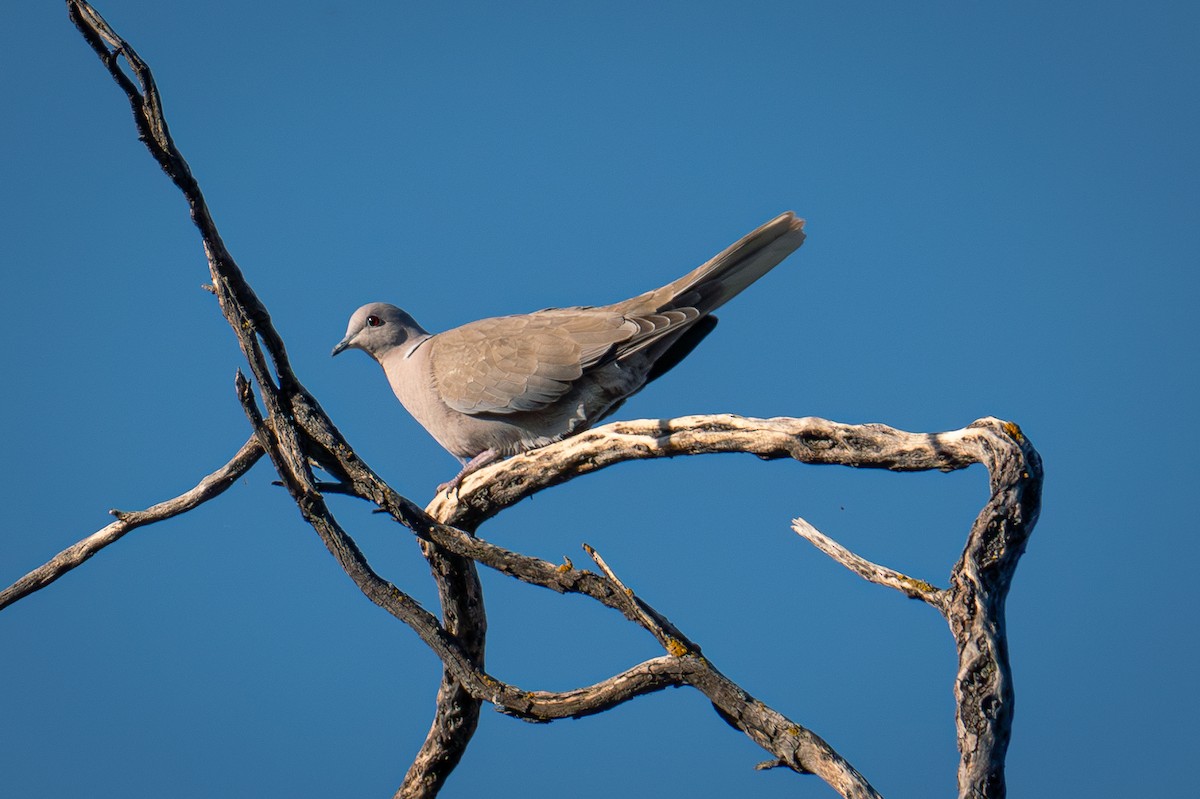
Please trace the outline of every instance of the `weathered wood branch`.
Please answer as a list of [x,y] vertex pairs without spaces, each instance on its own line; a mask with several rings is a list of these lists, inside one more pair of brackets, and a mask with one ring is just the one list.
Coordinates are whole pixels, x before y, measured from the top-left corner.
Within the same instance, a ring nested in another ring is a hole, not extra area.
[[[323,457],[323,467],[340,479],[346,479],[342,458],[352,461],[360,473],[359,483],[371,483],[370,494],[377,494],[382,481],[360,462],[325,413],[295,377],[281,337],[274,328],[269,315],[224,244],[197,182],[171,137],[152,72],[133,48],[84,0],[67,0],[68,14],[128,98],[140,137],[156,161],[185,196],[193,221],[201,235],[212,278],[212,288],[248,362],[270,420],[271,435],[281,437],[276,466],[286,486],[313,486],[307,456]],[[430,733],[397,795],[412,798],[434,796],[460,758],[475,729],[479,711],[478,701],[444,679]],[[481,589],[473,563],[443,557],[435,551],[427,550],[449,631],[459,636],[467,652],[482,662],[486,623]],[[308,489],[301,495],[294,495],[298,504],[312,500]],[[305,420],[301,433],[289,420],[297,418]],[[277,375],[273,376],[262,348],[266,348]],[[132,80],[120,66],[122,58],[133,73]],[[322,536],[327,546],[336,546],[336,541]]]
[[[957,470],[978,463],[971,448],[963,442],[970,429],[940,433],[910,433],[879,424],[849,425],[812,417],[759,419],[727,414],[717,414],[654,420],[619,421],[576,435],[552,447],[545,447],[483,468],[464,479],[457,498],[458,510],[447,520],[456,525],[467,518],[482,521],[542,489],[618,463],[633,460],[713,453],[749,453],[765,459],[791,458],[805,463],[880,468],[896,471]],[[442,504],[457,501],[443,491],[429,507],[440,517]],[[975,424],[1003,424],[1001,420],[981,420]]]
[[[462,757],[478,723],[482,699],[474,695],[445,669],[436,696],[434,717],[428,732],[395,796],[401,799],[418,799],[435,796]],[[436,583],[446,629],[460,641],[474,668],[481,671],[485,666],[486,616],[481,584],[473,561],[445,550],[435,544],[421,541],[422,551],[429,564]]]
[[[904,471],[957,470],[979,462],[989,470],[990,498],[972,526],[964,552],[951,574],[950,587],[944,590],[861,558],[801,521],[797,531],[832,557],[870,581],[899,590],[938,609],[949,622],[960,660],[955,684],[956,718],[960,754],[959,785],[960,797],[1004,797],[1004,762],[1011,731],[1014,696],[1004,628],[1004,602],[1018,561],[1039,513],[1043,470],[1040,457],[1016,424],[991,417],[978,420],[964,429],[933,434],[905,432],[881,425],[846,425],[815,418],[758,419],[721,415],[614,423],[485,468],[465,479],[457,497],[443,492],[429,507],[454,523],[482,520],[544,488],[626,460],[721,452],[749,452],[765,459],[789,457],[806,463],[833,464]],[[520,577],[514,560],[474,552],[472,558]]]
[[[620,583],[610,571],[604,586],[596,576],[568,575],[573,570],[494,547],[461,530],[442,525],[427,515],[410,529],[454,555],[474,554],[509,566],[511,573],[546,582],[548,587],[574,586],[617,609],[655,635],[669,655],[645,662],[594,685],[570,691],[527,691],[489,675],[437,621],[407,594],[374,572],[354,543],[335,520],[320,496],[304,485],[289,485],[306,519],[314,526],[348,575],[371,600],[411,627],[443,662],[452,680],[475,699],[490,702],[500,711],[529,721],[545,722],[596,714],[643,694],[678,685],[691,685],[705,694],[734,725],[798,773],[814,773],[847,797],[878,797],[865,779],[821,738],[758,701],[714,668],[687,637]],[[259,415],[247,381],[239,375],[238,392],[248,417],[278,468],[285,462],[268,422]],[[391,492],[379,504],[399,517],[411,512],[402,497]],[[286,483],[290,476],[280,469]]]
[[793,520],[792,529],[829,557],[870,582],[897,590],[912,598],[924,601],[932,605],[945,614],[946,592],[923,580],[911,577],[900,572],[867,560],[852,552],[819,531],[804,519],[798,518]]
[[59,553],[46,563],[25,575],[0,593],[0,610],[13,603],[47,586],[71,570],[81,565],[104,548],[115,542],[134,529],[168,519],[188,511],[221,494],[256,463],[263,454],[263,450],[252,436],[225,465],[205,477],[192,489],[178,496],[139,511],[108,511],[118,519]]
[[[644,662],[595,685],[564,692],[524,691],[480,670],[452,647],[442,647],[431,617],[413,616],[408,598],[389,583],[384,591],[360,584],[369,597],[385,595],[397,603],[397,616],[410,624],[444,661],[455,681],[473,696],[493,703],[501,711],[527,720],[544,722],[599,713],[637,696],[671,686],[692,685],[708,697],[724,717],[786,765],[801,773],[815,773],[845,797],[873,797],[878,795],[865,779],[820,737],[758,701],[718,671],[691,640],[621,583],[605,564],[600,567],[608,573],[605,578],[564,565],[556,565],[503,549],[428,517],[422,524],[409,525],[417,534],[446,551],[474,559],[529,582],[563,592],[584,593],[619,611],[652,633],[669,655]],[[370,574],[365,564],[342,564],[356,582]],[[380,502],[385,509],[405,501],[395,495]],[[604,562],[589,548],[598,565]],[[331,521],[323,520],[337,534]]]
[[960,796],[975,799],[1002,799],[1006,794],[1004,763],[1011,732],[1014,707],[1014,691],[1005,630],[1005,602],[1015,570],[1040,513],[1043,472],[1041,457],[1015,423],[998,423],[1003,435],[975,436],[969,440],[979,460],[989,469],[991,497],[973,524],[962,556],[952,571],[946,615],[959,652],[959,668],[955,683],[956,719],[961,760],[958,776]]

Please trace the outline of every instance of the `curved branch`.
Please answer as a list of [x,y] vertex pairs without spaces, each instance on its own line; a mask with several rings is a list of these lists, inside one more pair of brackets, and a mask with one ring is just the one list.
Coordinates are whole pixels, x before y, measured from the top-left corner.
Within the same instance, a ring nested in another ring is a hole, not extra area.
[[255,437],[251,437],[227,464],[205,477],[192,489],[174,498],[154,505],[144,510],[127,512],[116,510],[109,511],[117,520],[61,552],[49,561],[25,575],[0,593],[0,610],[5,607],[45,587],[136,528],[168,519],[183,513],[221,494],[256,463],[264,452]]
[[[989,416],[959,430],[933,434],[910,433],[881,425],[847,425],[816,418],[751,419],[728,414],[614,423],[479,470],[463,481],[457,500],[444,492],[429,506],[454,523],[484,519],[542,489],[627,460],[718,452],[747,452],[766,459],[789,457],[804,462],[909,471],[938,469],[946,472],[979,463],[988,468],[991,496],[973,524],[963,554],[951,574],[950,587],[941,590],[855,556],[825,537],[823,549],[867,578],[925,600],[944,613],[955,639],[959,663],[955,684],[956,718],[960,754],[959,783],[961,797],[1001,797],[1005,795],[1004,762],[1011,731],[1014,698],[1004,625],[1004,604],[1016,566],[1039,515],[1043,474],[1041,458],[1017,425]],[[512,562],[493,554],[487,556],[503,565]]]
[[[811,464],[828,464],[887,469],[897,471],[958,470],[980,462],[970,440],[976,425],[1004,424],[998,419],[983,419],[962,430],[939,433],[910,433],[879,424],[848,425],[814,417],[758,419],[728,414],[711,414],[662,419],[615,422],[477,470],[461,482],[452,524],[468,519],[481,521],[543,489],[616,464],[633,460],[713,453],[749,453],[766,460],[788,458]],[[447,492],[442,492],[429,507],[440,516],[442,505],[456,502]]]
[[1014,695],[1005,628],[1005,601],[1016,567],[1040,513],[1043,472],[1041,457],[1016,424],[984,419],[992,435],[975,435],[970,440],[980,461],[990,472],[991,497],[971,528],[964,552],[952,571],[946,614],[958,650],[959,668],[955,684],[957,734],[961,757],[958,777],[960,796],[975,799],[1002,799],[1006,794],[1004,763],[1011,732],[1014,704]]

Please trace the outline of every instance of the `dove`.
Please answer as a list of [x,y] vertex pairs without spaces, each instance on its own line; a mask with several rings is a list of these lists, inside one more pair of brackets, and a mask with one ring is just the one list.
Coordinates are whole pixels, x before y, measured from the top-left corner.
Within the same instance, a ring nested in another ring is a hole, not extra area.
[[611,305],[550,308],[530,313],[487,318],[432,335],[403,310],[380,301],[359,307],[350,318],[345,336],[331,351],[334,356],[348,349],[361,349],[381,365],[397,399],[425,430],[462,464],[462,470],[444,487],[456,488],[466,475],[496,460],[547,445],[586,430],[618,409],[626,400],[677,364],[717,325],[712,312],[767,273],[804,242],[804,222],[789,211],[769,221],[688,274],[660,288]]

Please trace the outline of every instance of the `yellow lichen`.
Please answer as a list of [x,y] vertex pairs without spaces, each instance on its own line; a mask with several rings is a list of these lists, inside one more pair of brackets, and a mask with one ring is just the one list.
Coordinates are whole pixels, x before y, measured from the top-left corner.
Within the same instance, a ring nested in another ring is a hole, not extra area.
[[1018,425],[1012,422],[1005,422],[1003,426],[1006,432],[1017,441],[1021,443],[1025,440],[1022,432]]
[[675,657],[683,657],[688,654],[688,649],[681,642],[674,638],[668,638],[666,645],[666,649],[669,654]]
[[925,581],[905,575],[901,575],[900,580],[906,586],[920,593],[932,593],[936,591],[935,587]]

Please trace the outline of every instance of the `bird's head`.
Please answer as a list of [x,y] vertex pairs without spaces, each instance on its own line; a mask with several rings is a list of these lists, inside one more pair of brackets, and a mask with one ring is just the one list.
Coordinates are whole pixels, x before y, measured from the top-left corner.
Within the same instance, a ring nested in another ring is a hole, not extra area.
[[378,360],[391,349],[428,334],[411,316],[401,309],[386,303],[371,303],[358,308],[349,320],[346,335],[334,348],[331,354],[335,356],[344,350],[352,348],[360,349]]

